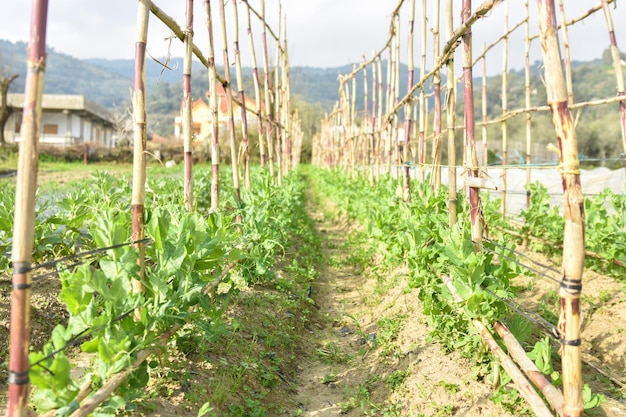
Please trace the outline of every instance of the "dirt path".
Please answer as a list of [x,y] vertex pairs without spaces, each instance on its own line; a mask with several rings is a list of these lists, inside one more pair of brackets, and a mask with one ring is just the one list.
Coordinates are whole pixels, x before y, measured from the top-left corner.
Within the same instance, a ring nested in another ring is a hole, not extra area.
[[319,267],[320,276],[314,285],[312,297],[316,302],[324,319],[321,325],[311,329],[311,352],[299,367],[296,400],[303,416],[368,415],[391,416],[504,416],[513,415],[488,399],[493,390],[489,384],[476,381],[470,364],[454,353],[446,355],[438,344],[427,341],[428,327],[422,314],[416,292],[406,293],[405,271],[399,270],[379,275],[362,271],[360,266],[351,261],[357,248],[347,239],[353,229],[346,222],[336,218],[317,207],[310,212],[322,237],[322,251],[326,262]]

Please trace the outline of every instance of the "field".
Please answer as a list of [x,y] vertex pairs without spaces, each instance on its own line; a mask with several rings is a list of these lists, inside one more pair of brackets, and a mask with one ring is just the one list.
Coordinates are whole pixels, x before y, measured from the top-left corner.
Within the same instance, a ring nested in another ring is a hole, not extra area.
[[[291,173],[278,187],[263,172],[255,171],[252,190],[243,192],[241,206],[224,196],[219,212],[209,210],[210,170],[200,167],[195,173],[196,213],[187,213],[182,206],[181,170],[151,170],[147,203],[146,294],[131,296],[130,281],[136,274],[137,249],[115,245],[129,241],[129,181],[124,167],[114,167],[113,175],[86,167],[44,167],[40,183],[35,261],[45,266],[34,271],[32,326],[31,381],[35,387],[31,402],[39,415],[56,408],[59,415],[70,415],[81,404],[115,375],[129,371],[126,381],[99,405],[95,415],[213,416],[346,415],[414,416],[533,415],[470,323],[478,317],[487,324],[499,320],[507,325],[547,377],[558,386],[560,382],[558,347],[548,335],[559,315],[558,270],[561,261],[558,241],[560,216],[539,185],[521,229],[498,217],[498,200],[484,203],[484,213],[490,228],[485,253],[474,255],[466,224],[448,229],[445,190],[435,194],[426,186],[415,184],[414,202],[404,203],[397,195],[396,180],[381,181],[376,187],[340,172],[304,167]],[[617,416],[626,414],[623,380],[626,349],[624,269],[612,261],[623,258],[623,196],[608,196],[588,202],[588,247],[608,256],[587,258],[582,303],[585,398],[588,415]],[[0,296],[2,353],[7,354],[10,287],[2,284]],[[11,219],[11,179],[5,179],[1,219]],[[449,274],[463,301],[456,302],[442,278]],[[9,251],[10,221],[2,222],[3,251]],[[6,259],[2,261],[2,283],[7,285],[11,272]],[[227,179],[221,187],[227,197],[233,192]],[[141,318],[132,318],[137,308],[141,308]],[[153,354],[139,364],[144,352]]]

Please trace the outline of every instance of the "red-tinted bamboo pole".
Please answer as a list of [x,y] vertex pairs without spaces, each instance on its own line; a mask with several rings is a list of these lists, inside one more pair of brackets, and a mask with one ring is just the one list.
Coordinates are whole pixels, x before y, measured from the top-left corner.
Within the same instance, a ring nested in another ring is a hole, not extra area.
[[[475,134],[473,86],[472,63],[472,31],[471,25],[462,37],[463,53],[463,64],[465,131],[465,158],[467,166],[467,177],[478,177],[479,171],[476,154],[475,141]],[[476,247],[480,248],[482,244],[482,221],[481,219],[479,189],[470,186],[469,192],[470,214],[472,234],[472,239]],[[463,0],[463,8],[461,18],[463,23],[467,23],[471,14],[471,0]]]
[[249,149],[247,115],[246,97],[244,90],[240,51],[239,46],[239,23],[237,1],[232,1],[233,19],[233,40],[235,59],[236,78],[238,94],[241,104],[240,108],[242,132],[241,142],[239,146],[238,159],[238,166],[241,162],[243,166],[244,176],[244,186],[248,191],[251,187],[249,160]]
[[572,119],[568,106],[568,92],[566,88],[561,61],[554,0],[538,0],[540,37],[545,70],[545,82],[548,104],[550,108],[560,151],[560,169],[564,194],[564,205],[563,210],[565,221],[563,259],[563,277],[560,285],[561,309],[559,328],[562,339],[561,344],[563,388],[565,402],[564,409],[564,417],[582,416],[583,412],[580,337],[580,300],[585,251],[584,236],[584,199],[581,188],[577,142]]
[[230,80],[230,67],[228,54],[226,22],[225,13],[224,0],[219,0],[218,4],[220,11],[221,32],[222,36],[223,58],[225,84],[224,89],[226,98],[229,132],[229,142],[231,158],[233,185],[237,204],[241,204],[241,195],[239,174],[238,161],[238,151],[234,119],[234,114]]
[[372,60],[372,86],[371,123],[370,127],[371,131],[371,156],[369,160],[371,177],[370,184],[373,186],[378,179],[376,172],[378,169],[377,146],[376,133],[377,119],[376,115],[377,109],[377,91],[378,79],[377,66],[375,60]]
[[[255,46],[251,26],[250,9],[248,3],[244,2],[246,13],[246,24],[248,36],[251,61],[252,67],[255,96],[255,101],[257,117],[257,124],[260,153],[260,159],[261,167],[265,168],[267,161],[267,157],[265,147],[266,141],[263,120],[260,81],[257,65]],[[262,22],[264,26],[266,22]]]
[[[410,179],[409,149],[411,133],[412,111],[412,101],[409,101],[405,107],[404,113],[405,125],[404,137],[403,154],[404,165],[403,168],[403,198],[405,202],[411,200]],[[414,56],[413,52],[414,44],[414,33],[415,11],[415,0],[411,0],[410,5],[408,29],[408,40],[407,44],[408,52],[408,91],[410,91],[413,85],[414,75]]]
[[[434,131],[432,155],[433,172],[432,177],[431,184],[436,193],[441,185],[441,177],[442,163],[441,150],[442,146],[441,141],[442,137],[441,122],[442,113],[441,108],[441,81],[440,70],[438,68],[433,75],[434,96]],[[440,58],[440,0],[435,0],[433,3],[433,42],[434,62],[436,66]]]
[[[447,61],[446,100],[446,115],[448,147],[448,174],[449,178],[448,185],[449,196],[448,211],[450,228],[456,224],[457,216],[456,164],[455,134],[456,112],[456,90],[454,70],[454,54],[451,54]],[[451,38],[454,32],[453,21],[453,4],[452,0],[447,0],[446,5],[446,37]]]
[[[145,62],[148,26],[151,0],[139,0],[137,11],[137,22],[135,52],[134,86],[133,97],[134,139],[132,197],[131,205],[132,209],[132,240],[136,242],[144,239],[144,217],[146,170],[146,152],[147,130],[145,82]],[[140,268],[138,280],[133,280],[133,293],[140,293],[145,291],[143,282],[145,271],[145,243],[136,243],[139,252],[138,263]]]
[[[502,147],[502,184],[501,207],[501,215],[506,216],[507,194],[507,175],[508,153],[508,127],[507,120],[503,119],[501,123]],[[508,2],[505,5],[504,27],[503,48],[503,58],[502,83],[501,101],[502,103],[502,114],[505,115],[508,111],[507,95],[508,83],[508,76],[507,78],[508,67]]]
[[214,42],[213,21],[210,4],[210,0],[205,0],[205,16],[209,40],[208,63],[208,74],[210,93],[210,100],[211,122],[212,127],[211,150],[212,175],[211,180],[211,209],[216,211],[219,207],[219,171],[220,157],[219,134],[218,102],[217,99],[217,71],[215,65],[215,53]]
[[[419,97],[419,138],[418,151],[419,173],[419,181],[423,183],[425,176],[426,150],[426,126],[425,128],[427,114],[426,109],[426,104],[424,88],[421,87]],[[426,44],[427,32],[427,18],[426,14],[427,10],[426,4],[426,0],[422,0],[421,50],[420,76],[420,80],[422,80],[426,72]]]
[[392,169],[391,160],[392,162],[392,143],[393,125],[392,120],[394,115],[390,114],[389,112],[392,107],[392,97],[393,93],[392,82],[392,75],[394,71],[392,66],[395,37],[394,33],[389,49],[386,79],[386,113],[389,114],[389,118],[385,122],[386,128],[385,155],[386,171],[388,176],[391,177]]
[[31,17],[31,28],[29,46],[27,54],[27,69],[17,175],[12,250],[12,262],[13,268],[11,304],[7,417],[27,417],[30,412],[27,408],[30,390],[29,375],[29,361],[28,357],[30,341],[31,268],[34,239],[35,209],[39,153],[38,147],[41,119],[41,107],[46,61],[46,36],[48,0],[38,0],[33,2]]
[[[625,95],[624,77],[622,68],[620,52],[617,44],[613,22],[613,21],[607,0],[602,0],[602,5],[609,34],[610,45],[610,49],[614,67],[617,84],[617,96],[621,97]],[[623,147],[625,157],[623,158],[624,168],[626,172],[626,102],[622,100],[619,103],[621,127]]]
[[[396,13],[395,20],[395,29],[396,35],[395,39],[396,41],[394,55],[394,79],[393,102],[395,108],[398,104],[400,95],[400,15]],[[401,170],[400,166],[401,162],[400,148],[399,127],[399,113],[395,113],[393,121],[394,153],[394,161],[395,167],[394,172],[395,178],[400,179],[400,175]]]
[[[530,109],[531,103],[530,74],[530,45],[531,47],[530,32],[529,5],[529,1],[525,0],[525,80],[525,107]],[[532,129],[532,116],[531,112],[527,112],[526,115],[526,187],[526,208],[530,207],[530,190],[529,186],[531,182],[531,170],[530,166],[531,162],[531,151]]]
[[268,149],[269,163],[270,177],[274,178],[275,173],[274,160],[274,156],[273,135],[275,130],[272,125],[271,110],[270,81],[269,63],[268,52],[267,37],[265,21],[265,0],[261,0],[261,19],[263,22],[262,39],[264,74],[264,96],[265,108],[264,112],[266,117],[266,137]]
[[184,45],[185,51],[183,77],[183,111],[182,120],[184,147],[184,200],[185,206],[188,211],[192,211],[193,207],[192,159],[193,143],[193,124],[191,107],[192,107],[191,79],[192,63],[193,27],[193,0],[186,0],[186,24]]

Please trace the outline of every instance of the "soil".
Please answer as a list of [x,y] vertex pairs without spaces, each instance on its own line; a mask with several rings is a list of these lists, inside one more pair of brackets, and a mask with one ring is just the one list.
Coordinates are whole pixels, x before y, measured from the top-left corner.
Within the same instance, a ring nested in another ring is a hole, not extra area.
[[[428,340],[429,329],[415,292],[406,292],[406,271],[402,269],[382,273],[375,268],[376,260],[365,270],[350,261],[351,249],[346,243],[348,237],[358,226],[332,215],[332,205],[324,201],[324,207],[310,206],[309,211],[322,238],[323,263],[318,266],[319,276],[310,289],[316,308],[305,314],[305,304],[298,304],[302,310],[262,311],[264,307],[253,308],[283,296],[268,288],[254,288],[242,293],[241,300],[234,303],[226,319],[241,321],[243,330],[248,325],[265,326],[269,331],[301,314],[302,320],[289,326],[294,333],[292,345],[269,352],[268,341],[251,334],[243,334],[241,339],[256,356],[275,354],[285,359],[277,370],[275,387],[263,400],[269,416],[421,416],[498,416],[533,415],[525,409],[508,410],[490,400],[494,387],[485,379],[477,380],[473,365],[456,353],[446,353],[436,342]],[[623,280],[586,269],[584,277],[582,339],[584,381],[595,391],[605,394],[608,399],[591,415],[613,417],[626,416],[626,392],[623,387],[626,369],[626,298]],[[140,410],[126,414],[168,417],[197,414],[199,405],[191,400],[190,386],[199,386],[206,390],[222,385],[232,387],[221,380],[220,366],[247,363],[230,341],[193,354],[184,354],[177,348],[160,357],[160,375],[169,382],[146,388],[150,398]],[[61,287],[57,279],[46,279],[38,283],[33,295],[31,343],[35,349],[47,342],[50,329],[65,319],[65,309],[55,296]],[[525,290],[519,295],[527,308],[539,309],[539,305],[559,301],[553,295],[559,286],[555,282],[521,276],[516,283]],[[8,350],[8,323],[11,287],[3,284],[0,289],[0,361],[5,361]],[[226,397],[239,398],[243,386],[250,392],[258,392],[255,382],[245,378],[239,389],[223,393]],[[0,368],[0,409],[6,401],[6,365]],[[558,269],[559,261],[528,251],[532,259]],[[189,379],[180,378],[183,373],[189,375]]]

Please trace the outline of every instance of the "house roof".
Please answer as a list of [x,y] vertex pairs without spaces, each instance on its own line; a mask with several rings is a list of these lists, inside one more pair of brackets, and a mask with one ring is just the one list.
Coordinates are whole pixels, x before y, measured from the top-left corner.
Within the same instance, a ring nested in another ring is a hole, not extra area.
[[[113,125],[114,120],[109,111],[81,95],[68,95],[44,94],[42,101],[42,110],[60,111],[69,110],[79,112],[85,112]],[[7,94],[7,104],[12,107],[19,109],[23,109],[24,99],[24,94]]]

